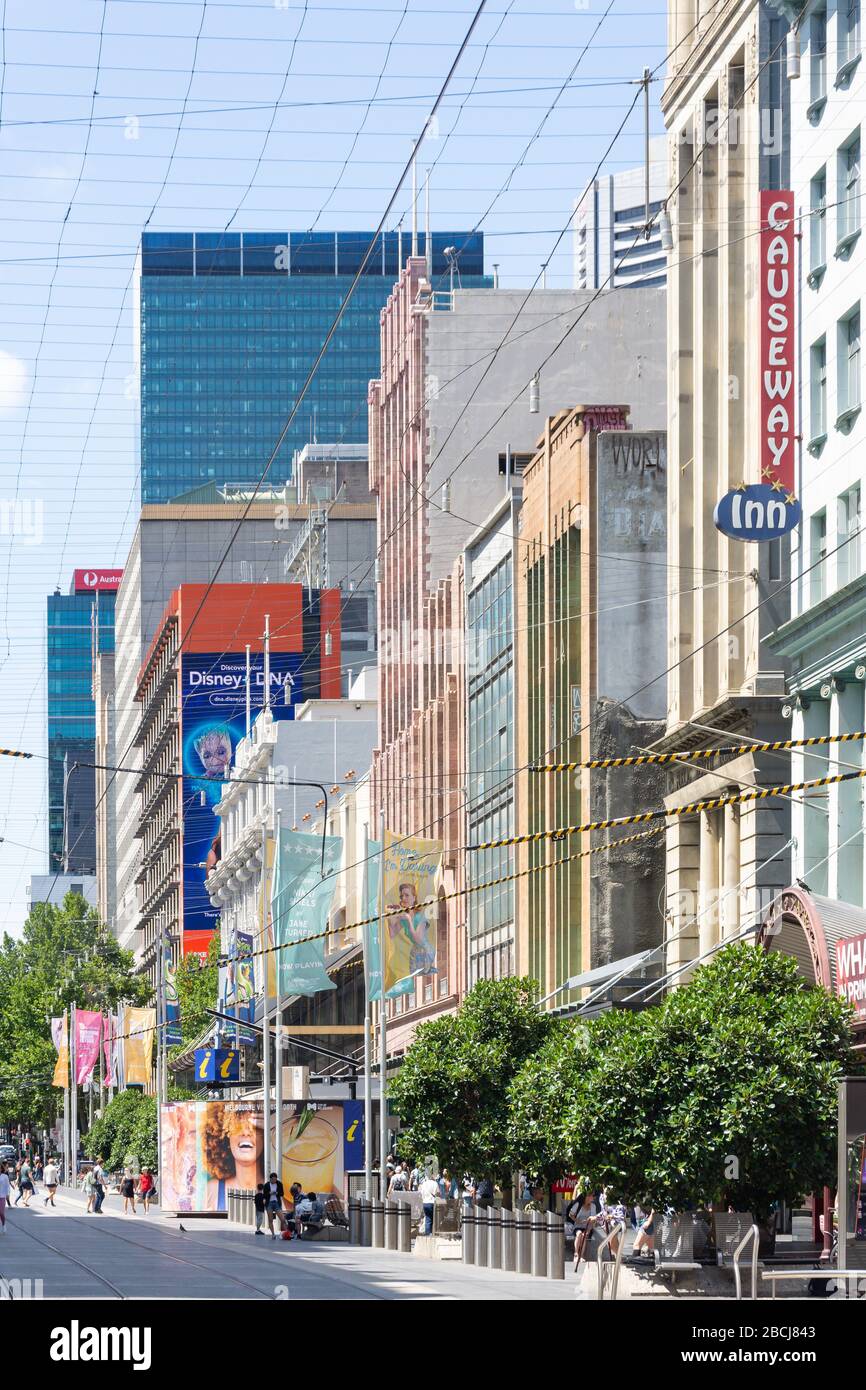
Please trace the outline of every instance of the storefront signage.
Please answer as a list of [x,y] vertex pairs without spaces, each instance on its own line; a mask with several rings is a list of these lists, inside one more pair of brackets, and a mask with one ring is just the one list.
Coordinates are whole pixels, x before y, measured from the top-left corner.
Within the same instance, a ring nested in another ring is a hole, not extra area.
[[794,495],[795,405],[794,268],[794,196],[790,190],[762,190],[760,196],[760,398],[760,481],[756,484],[742,483],[719,500],[713,517],[718,529],[734,540],[766,542],[787,534],[799,524],[803,512]]
[[111,592],[116,593],[119,588],[123,575],[123,569],[96,570],[92,569],[75,569],[73,576],[73,590],[75,594],[94,592]]
[[866,1019],[866,933],[839,939],[836,943],[836,993],[854,1007],[857,1020]]

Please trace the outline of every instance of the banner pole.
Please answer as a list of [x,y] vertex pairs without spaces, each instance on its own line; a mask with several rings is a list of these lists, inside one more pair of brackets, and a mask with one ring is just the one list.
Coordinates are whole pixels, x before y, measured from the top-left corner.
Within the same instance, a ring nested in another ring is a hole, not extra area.
[[[364,929],[364,968],[365,982],[364,1031],[364,1120],[365,1194],[368,1200],[373,1198],[372,1181],[373,1154],[372,1089],[372,1015],[369,938],[371,928],[369,923]],[[367,872],[369,876],[370,852],[369,833],[367,839]],[[365,915],[369,914],[369,890],[365,894]],[[380,946],[380,968],[381,966],[381,944]]]
[[70,1053],[70,1065],[71,1069],[70,1082],[70,1153],[71,1163],[70,1170],[73,1175],[73,1187],[77,1187],[77,1083],[76,1079],[77,1071],[77,1039],[76,1006],[73,1002],[71,1006]]
[[[270,1043],[269,978],[268,956],[264,955],[263,962],[262,1070],[264,1131],[263,1156],[264,1179],[267,1180],[271,1169],[270,1083]],[[261,895],[262,911],[262,932],[261,937],[263,949],[269,945],[267,938],[267,908],[266,897],[268,828],[264,827]],[[278,958],[275,962],[275,969],[279,972],[279,963]]]
[[[278,1181],[282,1181],[282,1120],[283,1098],[283,1049],[282,1014],[283,1004],[281,958],[277,955],[277,1007],[274,1032],[275,1052],[275,1109],[276,1113],[275,1126],[275,1163]],[[276,839],[275,854],[281,854],[281,823],[282,811],[278,808],[276,812]]]
[[380,1201],[387,1196],[386,1166],[388,1130],[387,1121],[387,1026],[385,988],[385,967],[386,961],[384,911],[385,907],[385,818],[384,809],[380,809],[380,833],[381,852],[379,887],[379,950],[381,971],[380,1022],[380,1099],[379,1130],[380,1166],[379,1190]]

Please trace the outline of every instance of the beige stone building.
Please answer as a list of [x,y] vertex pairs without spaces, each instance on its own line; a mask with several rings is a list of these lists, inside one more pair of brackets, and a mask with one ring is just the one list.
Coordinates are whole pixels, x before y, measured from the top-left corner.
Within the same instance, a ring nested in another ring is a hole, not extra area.
[[[627,815],[647,798],[657,803],[663,789],[656,769],[535,772],[533,766],[635,754],[664,731],[665,585],[667,467],[664,432],[631,430],[628,405],[576,406],[549,419],[535,454],[524,473],[517,564],[517,659],[522,695],[515,701],[517,733],[517,829],[528,833]],[[663,887],[664,851],[660,835],[610,851],[599,848],[629,832],[601,831],[522,844],[517,860],[517,969],[539,980],[545,997],[579,974],[658,945],[664,928],[658,903]],[[561,990],[554,1004],[574,1002]]]
[[[783,663],[766,650],[765,639],[790,611],[787,539],[758,545],[727,539],[714,525],[714,507],[728,489],[760,480],[759,419],[760,366],[759,267],[759,190],[788,187],[788,102],[783,5],[761,0],[677,0],[669,6],[669,47],[675,51],[664,88],[663,111],[669,139],[672,239],[668,274],[669,622],[667,734],[659,746],[671,749],[786,737],[780,709],[785,688]],[[758,919],[762,908],[790,879],[790,803],[775,800],[676,818],[667,831],[668,967],[677,968]],[[733,789],[788,781],[788,759],[748,753],[716,772],[683,770],[666,803],[670,807]]]

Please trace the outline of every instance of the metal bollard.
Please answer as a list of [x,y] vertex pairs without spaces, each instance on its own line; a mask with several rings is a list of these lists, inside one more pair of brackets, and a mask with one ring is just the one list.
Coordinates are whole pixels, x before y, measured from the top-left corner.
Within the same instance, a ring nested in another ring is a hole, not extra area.
[[515,1260],[515,1212],[503,1208],[500,1213],[502,1226],[500,1267],[503,1271],[514,1272],[516,1267]]
[[547,1242],[546,1233],[546,1223],[544,1213],[533,1211],[531,1215],[530,1229],[531,1251],[531,1272],[534,1277],[545,1277],[547,1272],[546,1247]]
[[235,1221],[235,1191],[232,1189],[228,1189],[227,1198],[227,1208],[229,1221]]
[[488,1260],[488,1244],[489,1240],[488,1229],[488,1208],[476,1207],[475,1258],[475,1263],[478,1267],[486,1268]]
[[412,1238],[411,1234],[412,1218],[412,1210],[409,1202],[397,1202],[397,1248],[399,1252],[410,1254],[412,1249]]
[[371,1202],[371,1244],[373,1248],[380,1249],[384,1248],[384,1202],[374,1198]]
[[356,1245],[360,1243],[360,1206],[358,1197],[350,1197],[348,1203],[349,1237],[349,1243]]
[[517,1210],[514,1214],[515,1236],[515,1272],[522,1274],[531,1274],[531,1213]]
[[384,1204],[384,1248],[394,1252],[397,1248],[397,1202],[385,1198]]
[[554,1212],[547,1212],[547,1251],[547,1278],[565,1280],[565,1258],[564,1225],[562,1216]]
[[470,1265],[476,1263],[476,1242],[477,1220],[476,1211],[474,1205],[464,1203],[463,1208],[461,1225],[462,1241],[462,1253],[463,1263]]
[[488,1268],[498,1271],[501,1267],[501,1241],[502,1227],[500,1210],[493,1206],[488,1211],[489,1224],[488,1229]]
[[371,1243],[371,1199],[364,1195],[359,1198],[360,1234],[360,1244],[365,1247],[369,1247]]

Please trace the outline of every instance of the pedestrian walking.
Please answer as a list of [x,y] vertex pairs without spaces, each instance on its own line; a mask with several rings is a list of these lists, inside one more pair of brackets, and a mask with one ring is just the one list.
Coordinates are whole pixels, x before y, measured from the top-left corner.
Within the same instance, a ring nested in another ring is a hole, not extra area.
[[50,1205],[55,1206],[54,1200],[57,1188],[59,1175],[56,1161],[50,1157],[44,1169],[43,1178],[45,1189],[45,1194],[43,1202],[44,1206]]
[[32,1169],[29,1160],[25,1158],[21,1163],[18,1180],[19,1192],[15,1205],[23,1198],[23,1205],[28,1208],[35,1191],[32,1174]]
[[5,1165],[0,1167],[0,1234],[5,1234],[6,1222],[6,1208],[10,1198],[11,1186],[8,1170]]
[[88,1169],[83,1175],[81,1182],[81,1189],[86,1198],[86,1214],[92,1214],[96,1194],[95,1191],[95,1186],[92,1169]]
[[399,1162],[395,1168],[390,1180],[386,1196],[391,1197],[394,1193],[407,1191],[409,1187],[409,1176],[402,1162]]
[[128,1214],[129,1206],[131,1202],[132,1215],[136,1214],[136,1206],[135,1181],[131,1170],[128,1166],[124,1171],[124,1175],[120,1184],[120,1191],[123,1198],[123,1213]]
[[492,1181],[488,1178],[483,1178],[476,1184],[475,1195],[475,1202],[478,1207],[486,1209],[492,1207],[494,1203],[494,1187]]
[[425,1220],[424,1235],[432,1235],[435,1207],[435,1203],[440,1194],[438,1181],[429,1174],[421,1184],[420,1191]]
[[265,1208],[264,1183],[259,1183],[254,1194],[255,1228],[255,1236],[264,1234],[263,1228],[265,1217]]
[[475,1199],[476,1190],[474,1181],[469,1175],[464,1175],[462,1186],[462,1196],[464,1212],[464,1216],[470,1216]]
[[458,1195],[458,1189],[456,1180],[450,1174],[448,1168],[443,1168],[438,1184],[439,1188],[439,1195],[444,1199],[456,1199]]
[[271,1239],[276,1240],[277,1236],[273,1229],[274,1218],[277,1218],[282,1229],[284,1225],[283,1213],[284,1203],[284,1188],[282,1183],[278,1178],[276,1172],[272,1172],[269,1177],[269,1181],[263,1185],[265,1205]]
[[92,1172],[94,1188],[94,1200],[92,1209],[94,1214],[101,1214],[105,1195],[106,1176],[102,1165],[103,1161],[101,1154],[96,1160]]
[[149,1211],[149,1206],[155,1195],[155,1182],[148,1166],[142,1167],[142,1172],[139,1180],[138,1193],[143,1206],[144,1214],[147,1215]]

